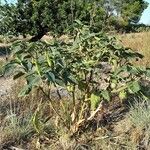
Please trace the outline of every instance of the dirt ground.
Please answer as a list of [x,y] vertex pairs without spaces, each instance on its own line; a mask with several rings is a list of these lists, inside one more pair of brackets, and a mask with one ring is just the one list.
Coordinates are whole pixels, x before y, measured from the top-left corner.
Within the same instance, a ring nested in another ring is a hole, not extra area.
[[[2,75],[0,75],[0,100],[5,97],[7,97],[8,93],[10,93],[12,87],[14,83],[13,79],[11,78],[13,77],[6,77]],[[6,57],[7,56],[4,55],[0,56],[0,61],[4,61],[5,63],[6,59]]]
[[1,99],[8,96],[8,94],[9,94],[14,83],[13,79],[11,78],[0,77],[0,99]]

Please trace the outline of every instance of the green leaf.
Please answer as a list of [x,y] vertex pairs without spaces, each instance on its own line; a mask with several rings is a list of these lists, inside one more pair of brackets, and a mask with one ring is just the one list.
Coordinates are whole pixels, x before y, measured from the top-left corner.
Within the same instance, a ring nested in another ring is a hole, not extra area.
[[29,85],[25,85],[20,92],[18,96],[21,97],[28,95],[30,93],[31,89]]
[[106,90],[101,92],[102,96],[105,100],[110,101],[110,95],[108,91]]
[[100,95],[99,95],[95,93],[91,94],[91,99],[90,97],[91,105],[91,110],[94,111],[97,107],[100,101]]
[[55,81],[59,86],[63,86],[64,88],[65,84],[63,81],[64,80],[59,79],[55,79]]
[[26,77],[26,78],[28,86],[32,88],[32,87],[39,86],[41,82],[41,80],[40,76],[32,74]]
[[139,73],[140,73],[138,69],[139,68],[137,68],[133,66],[127,66],[127,71],[132,74],[137,75]]
[[54,84],[55,80],[55,76],[54,73],[50,72],[47,73],[48,80],[49,82],[53,82]]
[[134,81],[131,85],[130,84],[128,89],[129,93],[133,94],[136,93],[141,90],[140,86],[138,82],[139,81],[135,81]]
[[121,91],[119,93],[119,98],[122,100],[126,98],[127,96],[127,92],[126,94],[125,90]]
[[31,87],[32,86],[39,86],[40,82],[41,82],[41,78],[39,76],[35,76],[37,77],[34,77],[32,81],[29,83]]
[[83,25],[81,21],[79,20],[76,20],[74,21],[80,25]]
[[72,76],[69,76],[68,79],[69,82],[73,84],[78,84],[76,79]]

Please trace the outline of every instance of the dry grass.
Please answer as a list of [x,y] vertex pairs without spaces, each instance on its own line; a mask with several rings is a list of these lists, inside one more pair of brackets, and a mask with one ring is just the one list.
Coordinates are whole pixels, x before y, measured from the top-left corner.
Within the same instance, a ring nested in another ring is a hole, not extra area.
[[134,143],[140,148],[148,149],[150,146],[150,126],[149,128],[150,120],[150,103],[147,101],[142,100],[142,102],[135,101],[134,104],[133,103],[130,107],[130,110],[127,116],[130,121],[132,126],[134,127],[131,134],[131,139],[133,142]]
[[8,36],[4,35],[6,36],[0,35],[0,44],[4,44],[5,43],[6,44],[14,42],[14,41],[23,39],[23,37],[22,36],[18,36],[18,37],[12,35]]
[[[1,103],[0,108],[1,112],[0,110],[1,117],[0,115],[0,133],[1,131],[0,138],[0,144],[1,148],[13,143],[17,143],[17,144],[21,142],[21,139],[25,138],[25,137],[30,131],[31,126],[29,126],[29,124],[31,117],[31,113],[30,109],[33,105],[30,106],[30,104],[33,104],[28,102],[28,103],[23,99],[18,99],[17,97],[17,93],[18,87],[19,89],[21,85],[20,83],[18,84],[19,83],[15,84],[13,88],[12,93],[6,93],[8,94],[4,97],[6,98],[0,97]],[[9,92],[11,92],[10,90]]]
[[144,55],[144,59],[140,60],[137,62],[136,63],[142,66],[150,66],[150,32],[142,32],[140,33],[134,33],[121,35],[119,38],[120,38],[122,42],[125,47],[129,47],[138,52]]
[[[18,94],[24,83],[23,79],[19,79],[16,83],[15,81],[13,88],[12,87],[11,93],[8,93],[7,97],[4,98],[0,97],[1,102],[0,107],[0,149],[6,148],[6,149],[10,147],[11,146],[16,146],[20,145],[22,148],[29,149],[36,149],[38,148],[33,148],[37,146],[37,140],[39,139],[43,141],[42,137],[49,139],[55,135],[55,128],[53,124],[51,121],[50,116],[53,112],[50,110],[49,106],[45,100],[45,97],[35,89],[29,96],[22,98],[18,98]],[[37,122],[33,122],[33,118],[38,107],[40,108],[36,117]],[[40,100],[45,101],[41,106],[40,104]],[[36,127],[37,129],[38,127],[39,133],[38,134]],[[26,143],[31,143],[27,145]],[[49,120],[46,119],[49,118]]]

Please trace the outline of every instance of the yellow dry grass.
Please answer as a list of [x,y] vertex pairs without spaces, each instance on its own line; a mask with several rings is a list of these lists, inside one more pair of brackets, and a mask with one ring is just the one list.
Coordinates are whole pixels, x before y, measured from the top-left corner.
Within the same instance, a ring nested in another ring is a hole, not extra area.
[[138,33],[133,33],[121,35],[120,38],[122,42],[125,47],[129,47],[138,52],[144,55],[144,59],[138,61],[137,64],[141,65],[142,66],[150,67],[150,32],[142,32]]

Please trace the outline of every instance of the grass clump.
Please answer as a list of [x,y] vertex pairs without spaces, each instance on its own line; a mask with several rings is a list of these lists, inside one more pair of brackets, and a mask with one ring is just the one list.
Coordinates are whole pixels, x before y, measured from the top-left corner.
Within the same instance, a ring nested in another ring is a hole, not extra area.
[[148,101],[145,101],[141,102],[135,102],[132,106],[131,104],[129,115],[128,113],[129,120],[130,118],[131,123],[133,126],[134,127],[131,134],[131,139],[134,143],[135,144],[136,144],[138,148],[148,149],[150,146],[150,126],[149,128],[150,120],[150,103]]
[[30,118],[29,116],[25,116],[21,118],[19,117],[15,114],[11,113],[12,114],[8,114],[6,118],[5,116],[5,121],[3,121],[3,124],[0,129],[1,130],[1,134],[0,145],[3,147],[7,146],[12,143],[17,143],[18,145],[21,141],[26,139],[30,137],[31,135],[31,131],[32,131],[29,124]]
[[143,129],[148,127],[150,123],[150,104],[146,101],[145,101],[141,103],[137,102],[133,105],[132,104],[130,109],[129,116],[129,117],[134,126],[137,126],[135,127]]

